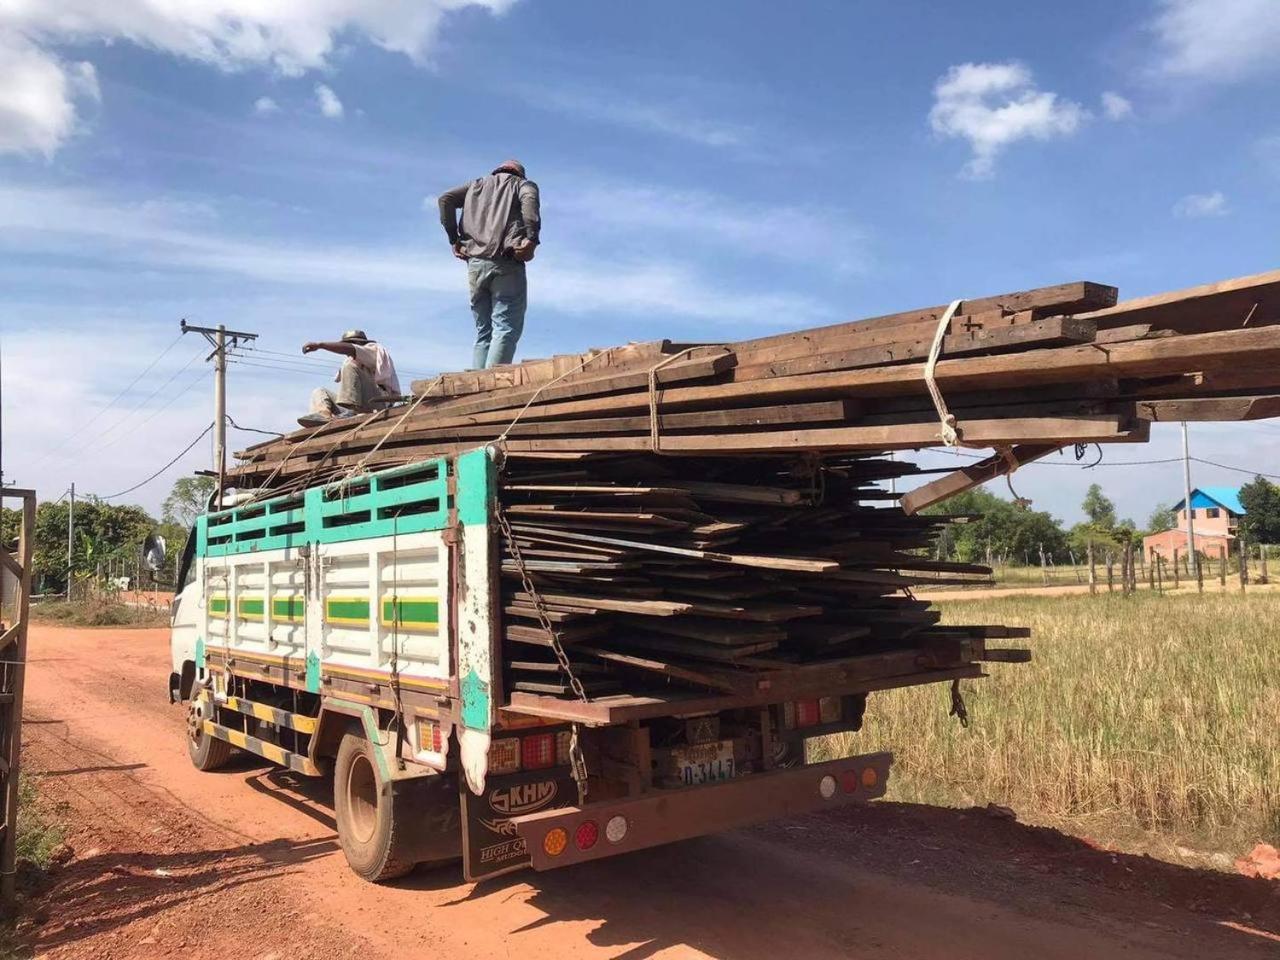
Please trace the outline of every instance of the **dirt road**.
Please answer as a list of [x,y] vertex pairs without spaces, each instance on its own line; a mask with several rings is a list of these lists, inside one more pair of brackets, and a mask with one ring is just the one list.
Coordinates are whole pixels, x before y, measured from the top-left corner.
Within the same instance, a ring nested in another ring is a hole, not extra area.
[[1203,872],[1095,849],[1080,840],[973,812],[884,804],[777,823],[547,874],[523,873],[482,885],[463,884],[456,868],[417,874],[391,887],[374,887],[351,876],[336,845],[330,800],[323,787],[243,758],[228,771],[200,775],[185,757],[183,710],[166,703],[167,639],[164,631],[35,629],[31,640],[26,761],[69,826],[75,857],[40,900],[37,956],[126,958],[404,958],[421,956],[551,958],[846,958],[1144,958],[1264,957],[1280,954],[1280,884]]

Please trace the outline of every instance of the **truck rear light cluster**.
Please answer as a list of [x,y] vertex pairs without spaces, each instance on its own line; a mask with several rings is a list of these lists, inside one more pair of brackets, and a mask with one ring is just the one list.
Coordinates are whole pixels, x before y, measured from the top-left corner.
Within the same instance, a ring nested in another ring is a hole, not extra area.
[[529,733],[523,736],[501,737],[491,742],[488,760],[488,771],[495,776],[569,765],[571,736],[569,731]]
[[[574,828],[573,841],[578,850],[587,851],[596,846],[600,839],[601,831],[598,822],[593,819],[585,819]],[[545,853],[553,857],[560,856],[568,847],[568,831],[562,827],[553,827],[544,835],[542,845]],[[625,816],[619,814],[609,818],[603,831],[605,840],[611,844],[617,844],[626,838],[629,830],[629,824]]]
[[[846,770],[840,776],[839,785],[841,790],[846,794],[854,794],[860,786],[870,790],[877,786],[879,779],[879,774],[875,768],[868,766],[860,771],[853,769]],[[827,794],[823,793],[824,797],[830,799]]]
[[418,719],[419,749],[423,751],[428,751],[439,753],[443,753],[443,737],[441,725],[437,721],[426,719]]
[[554,734],[548,733],[526,735],[521,739],[521,763],[524,770],[534,770],[550,768],[556,764]]
[[783,727],[790,730],[799,729],[825,724],[838,723],[842,718],[842,709],[841,698],[832,696],[787,702],[782,705]]

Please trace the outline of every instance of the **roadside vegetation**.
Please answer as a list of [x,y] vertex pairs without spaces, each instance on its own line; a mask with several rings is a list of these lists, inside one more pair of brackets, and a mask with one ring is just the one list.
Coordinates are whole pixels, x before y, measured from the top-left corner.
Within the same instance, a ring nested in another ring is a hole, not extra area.
[[[37,906],[40,892],[46,883],[48,871],[65,858],[67,849],[61,827],[42,801],[31,781],[24,776],[19,782],[19,803],[18,834],[16,847],[17,861],[17,883],[19,897],[27,901],[26,909]],[[8,920],[0,924],[0,960],[25,960],[33,955],[26,937],[31,919],[22,919],[20,915],[18,924]]]
[[122,626],[139,628],[168,626],[170,620],[168,608],[162,605],[150,606],[133,606],[110,597],[97,597],[69,602],[62,600],[45,600],[34,603],[31,609],[33,620],[65,626],[92,627]]
[[896,758],[889,799],[965,806],[993,803],[1014,808],[1020,817],[1167,854],[1174,847],[1231,852],[1280,837],[1280,644],[1276,640],[1280,595],[1262,591],[1248,594],[1027,597],[947,601],[942,605],[943,623],[1005,623],[1031,626],[1033,639],[992,645],[1032,647],[1035,659],[1026,665],[991,664],[987,679],[961,682],[971,724],[964,729],[948,714],[949,690],[944,684],[871,695],[864,731],[819,747],[843,752],[892,751]]

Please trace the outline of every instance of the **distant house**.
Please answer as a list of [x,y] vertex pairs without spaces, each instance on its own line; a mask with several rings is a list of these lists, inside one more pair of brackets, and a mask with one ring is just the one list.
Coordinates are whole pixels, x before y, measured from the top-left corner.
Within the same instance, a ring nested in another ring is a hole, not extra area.
[[[1196,551],[1214,558],[1225,548],[1229,554],[1234,550],[1239,520],[1246,513],[1239,499],[1239,488],[1227,487],[1200,487],[1193,489],[1190,500]],[[1156,554],[1172,560],[1176,549],[1181,556],[1186,554],[1186,530],[1187,522],[1186,503],[1184,499],[1174,506],[1177,518],[1177,528],[1144,537],[1144,551],[1148,557]]]

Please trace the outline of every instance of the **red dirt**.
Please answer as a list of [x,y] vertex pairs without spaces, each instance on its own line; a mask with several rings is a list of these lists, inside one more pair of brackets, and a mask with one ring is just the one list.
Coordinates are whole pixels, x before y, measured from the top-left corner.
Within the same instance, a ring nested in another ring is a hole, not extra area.
[[31,928],[36,954],[51,958],[347,958],[379,960],[425,956],[552,958],[606,957],[829,958],[1074,958],[1263,957],[1280,952],[1280,884],[1098,850],[1083,840],[970,811],[882,803],[785,821],[545,874],[526,872],[485,884],[464,884],[456,867],[416,874],[390,887],[374,887],[350,875],[337,845],[326,787],[241,757],[228,771],[201,775],[186,760],[183,709],[166,703],[167,632],[38,628],[32,633],[26,736],[28,769],[67,823],[75,857],[31,903],[40,923]]

